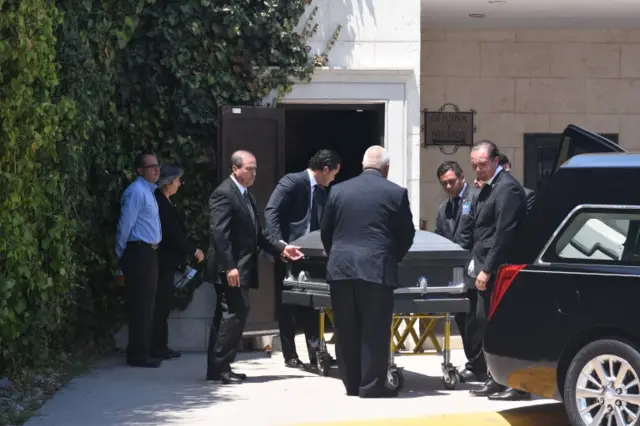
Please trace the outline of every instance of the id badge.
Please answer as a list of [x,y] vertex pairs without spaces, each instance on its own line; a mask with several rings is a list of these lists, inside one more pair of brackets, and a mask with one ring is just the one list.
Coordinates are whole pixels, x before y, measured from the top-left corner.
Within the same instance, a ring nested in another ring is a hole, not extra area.
[[471,205],[470,201],[465,199],[464,201],[463,199],[462,214],[463,215],[467,215],[470,213]]

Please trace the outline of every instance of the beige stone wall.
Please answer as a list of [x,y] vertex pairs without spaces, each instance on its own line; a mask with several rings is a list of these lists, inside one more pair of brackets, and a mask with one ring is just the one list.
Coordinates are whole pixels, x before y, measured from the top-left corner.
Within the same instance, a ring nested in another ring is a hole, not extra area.
[[[569,124],[577,124],[597,133],[618,133],[621,145],[630,150],[640,150],[640,30],[475,30],[423,29],[421,52],[421,108],[437,109],[446,102],[454,103],[462,110],[476,109],[477,139],[489,139],[497,143],[513,163],[515,177],[521,180],[523,172],[523,133],[559,133]],[[461,148],[457,155],[443,155],[434,147],[421,151],[421,217],[428,219],[431,231],[435,224],[435,210],[444,197],[435,175],[435,170],[440,162],[449,159],[458,160],[469,177],[473,178],[468,162],[469,148]]]

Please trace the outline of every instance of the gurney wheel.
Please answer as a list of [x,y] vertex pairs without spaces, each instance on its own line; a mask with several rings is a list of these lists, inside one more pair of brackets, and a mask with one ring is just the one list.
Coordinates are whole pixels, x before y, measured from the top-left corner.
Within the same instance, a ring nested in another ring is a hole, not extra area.
[[459,379],[457,374],[455,370],[451,370],[453,371],[448,371],[443,377],[443,384],[446,389],[451,390],[455,389],[458,383]]
[[387,379],[389,387],[395,390],[396,388],[399,392],[403,388],[404,384],[404,376],[401,370],[395,367],[390,367],[388,371]]
[[329,376],[329,373],[331,365],[331,358],[327,356],[317,357],[317,367],[320,373],[325,377]]

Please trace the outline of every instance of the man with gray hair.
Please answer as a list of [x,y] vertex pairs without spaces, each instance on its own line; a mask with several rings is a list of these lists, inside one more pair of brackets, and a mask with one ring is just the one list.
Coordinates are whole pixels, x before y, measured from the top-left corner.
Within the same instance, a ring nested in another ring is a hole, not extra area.
[[322,218],[321,237],[324,248],[328,256],[327,273],[336,330],[338,336],[337,355],[340,371],[347,395],[365,398],[395,397],[398,393],[387,386],[387,373],[390,341],[390,332],[394,302],[393,290],[398,286],[398,265],[412,246],[415,231],[407,190],[387,180],[389,169],[389,155],[382,146],[372,146],[365,152],[363,160],[363,172],[358,176],[336,185],[331,189]]

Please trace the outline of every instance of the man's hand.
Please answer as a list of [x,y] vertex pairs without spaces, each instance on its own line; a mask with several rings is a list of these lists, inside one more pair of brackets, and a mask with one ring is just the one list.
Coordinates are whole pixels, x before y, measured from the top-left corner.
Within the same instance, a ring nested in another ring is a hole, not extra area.
[[238,287],[240,286],[239,273],[238,269],[233,269],[231,270],[226,272],[226,276],[228,285],[232,287]]
[[204,254],[201,249],[197,249],[194,255],[194,256],[198,262],[202,262],[204,259]]
[[487,284],[491,276],[492,275],[484,271],[481,271],[478,275],[475,282],[476,288],[480,291],[486,291],[487,289]]
[[291,245],[287,245],[284,249],[282,253],[286,258],[293,261],[301,259],[304,256],[302,252],[299,251],[300,247]]

